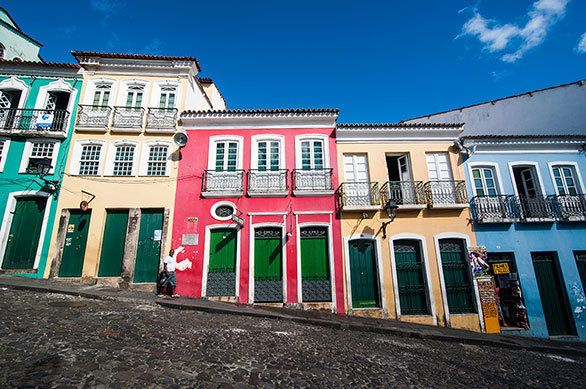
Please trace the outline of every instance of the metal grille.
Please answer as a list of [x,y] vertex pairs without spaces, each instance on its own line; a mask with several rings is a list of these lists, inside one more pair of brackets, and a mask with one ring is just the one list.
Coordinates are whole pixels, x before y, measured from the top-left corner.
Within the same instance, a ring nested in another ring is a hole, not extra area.
[[219,296],[235,296],[236,280],[236,276],[235,272],[209,272],[207,280],[206,294],[208,297]]
[[288,173],[288,169],[265,171],[261,171],[254,169],[250,169],[248,172],[248,193],[263,193],[284,192],[288,190],[287,179]]
[[297,169],[293,170],[294,190],[309,191],[317,191],[332,190],[332,180],[331,178],[333,169],[329,168],[327,169]]
[[389,201],[393,201],[398,205],[404,205],[425,204],[425,199],[423,185],[423,181],[388,181],[383,185],[381,189],[382,203],[385,204]]
[[167,162],[167,158],[168,146],[154,146],[150,148],[149,154],[149,158],[147,168],[147,176],[164,176],[168,173],[166,172]]
[[99,162],[101,149],[101,145],[84,145],[82,150],[80,162],[80,166],[79,175],[97,175],[98,173]]
[[147,114],[147,120],[146,127],[149,128],[174,129],[176,126],[177,118],[177,114],[178,110],[174,108],[149,108]]
[[79,105],[78,117],[77,122],[77,127],[102,128],[106,128],[110,122],[110,118],[112,111],[112,107],[93,105]]
[[255,238],[281,238],[281,232],[282,232],[280,228],[257,228],[259,229],[255,229]]
[[254,302],[282,302],[283,300],[282,280],[265,280],[263,281],[255,280],[254,293]]
[[128,176],[132,175],[132,170],[134,150],[134,146],[120,146],[116,148],[116,154],[114,163],[113,176]]
[[215,211],[216,215],[219,217],[227,217],[231,216],[234,212],[234,208],[228,205],[221,205],[223,206],[218,206]]
[[330,280],[302,280],[302,296],[304,302],[322,302],[331,301],[331,289]]
[[327,228],[325,227],[305,227],[307,228],[302,228],[300,231],[300,237],[327,237]]
[[338,199],[339,203],[342,208],[347,207],[361,207],[380,206],[380,193],[378,185],[378,182],[346,182],[341,184],[337,191]]

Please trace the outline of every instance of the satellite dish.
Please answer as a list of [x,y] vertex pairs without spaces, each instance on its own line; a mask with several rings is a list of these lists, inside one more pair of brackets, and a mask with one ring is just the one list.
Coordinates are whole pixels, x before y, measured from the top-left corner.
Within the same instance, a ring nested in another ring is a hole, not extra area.
[[188,137],[187,133],[183,130],[178,131],[173,137],[173,139],[174,143],[178,145],[180,147],[185,147],[188,141]]

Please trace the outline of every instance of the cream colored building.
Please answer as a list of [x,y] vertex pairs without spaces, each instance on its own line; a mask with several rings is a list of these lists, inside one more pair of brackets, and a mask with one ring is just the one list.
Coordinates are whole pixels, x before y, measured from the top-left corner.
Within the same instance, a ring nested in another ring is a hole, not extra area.
[[480,331],[483,325],[477,287],[471,277],[468,263],[467,248],[476,244],[466,192],[464,172],[460,153],[453,145],[463,127],[457,124],[373,125],[340,124],[336,131],[338,159],[341,185],[338,191],[345,261],[346,303],[349,314],[385,318]]
[[160,259],[164,257],[171,246],[179,246],[171,241],[176,182],[181,177],[177,167],[181,152],[172,139],[178,130],[179,113],[185,110],[202,110],[225,109],[225,102],[211,79],[197,77],[200,68],[196,58],[84,52],[71,52],[83,68],[84,78],[77,118],[58,201],[60,217],[56,219],[45,277],[63,278],[116,285],[153,287],[160,267]]

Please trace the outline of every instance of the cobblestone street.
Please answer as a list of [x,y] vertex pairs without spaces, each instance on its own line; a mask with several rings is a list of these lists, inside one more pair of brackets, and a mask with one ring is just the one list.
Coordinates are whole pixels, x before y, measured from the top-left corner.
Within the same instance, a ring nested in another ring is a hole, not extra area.
[[1,288],[0,293],[0,387],[227,387],[434,387],[583,387],[586,358],[477,346],[317,327],[286,321],[177,310],[131,301],[103,301],[69,296]]

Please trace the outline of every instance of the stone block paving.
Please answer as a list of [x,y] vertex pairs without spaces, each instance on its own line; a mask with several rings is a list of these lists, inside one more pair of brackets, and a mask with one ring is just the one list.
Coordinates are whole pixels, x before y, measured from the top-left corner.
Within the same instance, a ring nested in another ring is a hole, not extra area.
[[1,287],[0,295],[0,387],[79,388],[172,388],[195,387],[211,388],[288,387],[398,387],[402,388],[473,387],[582,387],[585,374],[586,355],[566,356],[549,353],[409,338],[398,336],[315,326],[293,321],[165,308],[152,301],[127,299],[99,300],[67,295]]

